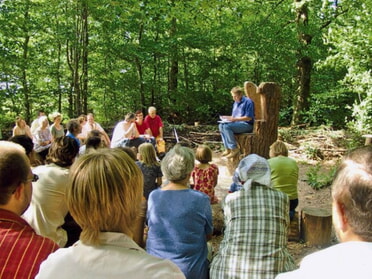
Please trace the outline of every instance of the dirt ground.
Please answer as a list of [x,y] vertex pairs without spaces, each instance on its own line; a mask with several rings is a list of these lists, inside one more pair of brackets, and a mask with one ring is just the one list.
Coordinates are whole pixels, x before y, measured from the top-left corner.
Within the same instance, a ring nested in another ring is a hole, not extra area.
[[[289,152],[289,157],[295,158],[299,166],[299,180],[298,184],[299,204],[297,208],[298,213],[303,207],[313,207],[331,210],[331,188],[327,187],[317,190],[313,189],[307,182],[307,173],[310,168],[321,163],[321,172],[327,173],[331,167],[335,165],[338,159],[341,158],[346,150],[335,147],[331,150],[328,145],[326,148],[327,140],[321,140],[315,144],[322,146],[315,150],[320,150],[323,154],[318,155],[322,158],[309,158],[309,153],[304,148],[302,143],[297,141],[295,145],[288,144]],[[218,184],[215,189],[217,197],[221,200],[228,194],[228,190],[232,180],[231,176],[226,167],[226,159],[220,157],[220,151],[215,151],[213,162],[219,166],[220,171]],[[297,264],[300,263],[301,259],[305,256],[324,247],[312,247],[300,240],[289,239],[288,244],[288,248]],[[213,210],[214,226],[218,232],[223,226],[223,217],[219,204],[212,206]],[[214,254],[217,250],[223,235],[219,234],[214,236],[211,240]],[[330,245],[335,244],[337,240],[332,232],[332,239]],[[331,154],[326,154],[329,149]],[[306,143],[312,140],[308,138]]]

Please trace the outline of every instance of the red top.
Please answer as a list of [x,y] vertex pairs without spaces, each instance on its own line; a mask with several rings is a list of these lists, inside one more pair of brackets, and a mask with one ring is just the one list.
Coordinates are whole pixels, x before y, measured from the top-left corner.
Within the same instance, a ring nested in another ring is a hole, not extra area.
[[136,126],[138,131],[140,135],[142,135],[146,134],[146,130],[149,128],[148,124],[143,121],[141,125],[136,121],[135,124],[136,122]]
[[38,272],[40,264],[53,252],[59,248],[58,245],[49,239],[38,235],[35,232],[27,222],[19,216],[12,212],[0,208],[0,278],[4,279],[9,278],[34,278]]
[[144,120],[144,121],[148,126],[152,132],[152,133],[155,138],[159,136],[159,128],[164,126],[163,125],[161,118],[157,115],[153,118],[152,118],[148,115],[147,115]]
[[191,174],[192,179],[193,177],[194,185],[194,190],[196,190],[204,193],[208,195],[212,204],[218,202],[214,189],[217,183],[218,176],[219,172],[218,166],[212,163],[208,168],[204,169],[200,168],[197,166],[195,166]]

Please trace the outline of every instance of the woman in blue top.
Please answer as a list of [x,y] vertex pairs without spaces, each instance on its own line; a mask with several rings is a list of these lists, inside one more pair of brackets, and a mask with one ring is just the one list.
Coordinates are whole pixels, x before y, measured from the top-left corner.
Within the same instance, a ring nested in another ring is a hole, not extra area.
[[161,166],[162,171],[169,183],[161,188],[151,192],[148,202],[147,221],[149,229],[146,247],[147,252],[152,255],[171,260],[179,267],[188,279],[208,279],[207,240],[212,235],[212,217],[209,197],[203,193],[190,189],[188,185],[191,173],[194,167],[194,155],[192,150],[188,148],[177,145],[169,151],[162,161]]

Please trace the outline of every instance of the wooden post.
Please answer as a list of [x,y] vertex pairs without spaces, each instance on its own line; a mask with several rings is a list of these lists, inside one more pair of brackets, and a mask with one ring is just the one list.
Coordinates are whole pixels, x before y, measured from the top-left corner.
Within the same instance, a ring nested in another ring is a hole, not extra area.
[[301,210],[300,229],[301,237],[308,245],[313,246],[321,246],[321,247],[329,245],[331,241],[332,225],[332,217],[331,210],[316,208],[306,207]]
[[365,145],[370,145],[372,142],[372,135],[368,134],[369,135],[364,135],[361,137],[365,137]]

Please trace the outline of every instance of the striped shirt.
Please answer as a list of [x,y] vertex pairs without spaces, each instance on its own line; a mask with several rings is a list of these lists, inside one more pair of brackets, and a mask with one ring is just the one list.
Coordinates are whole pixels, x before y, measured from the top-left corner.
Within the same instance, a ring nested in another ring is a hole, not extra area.
[[213,260],[211,265],[210,274],[210,279],[227,279],[231,278],[248,279],[272,279],[279,273],[292,270],[296,268],[293,260],[286,247],[287,241],[287,230],[289,222],[288,208],[289,204],[287,195],[269,187],[253,183],[250,190],[243,189],[228,195],[223,206],[225,223],[226,228],[224,233],[224,237],[220,245],[218,253]]
[[0,208],[0,278],[4,279],[9,278],[34,278],[38,272],[40,264],[48,257],[48,255],[58,249],[58,246],[51,240],[38,235],[35,232],[21,217],[12,212]]

